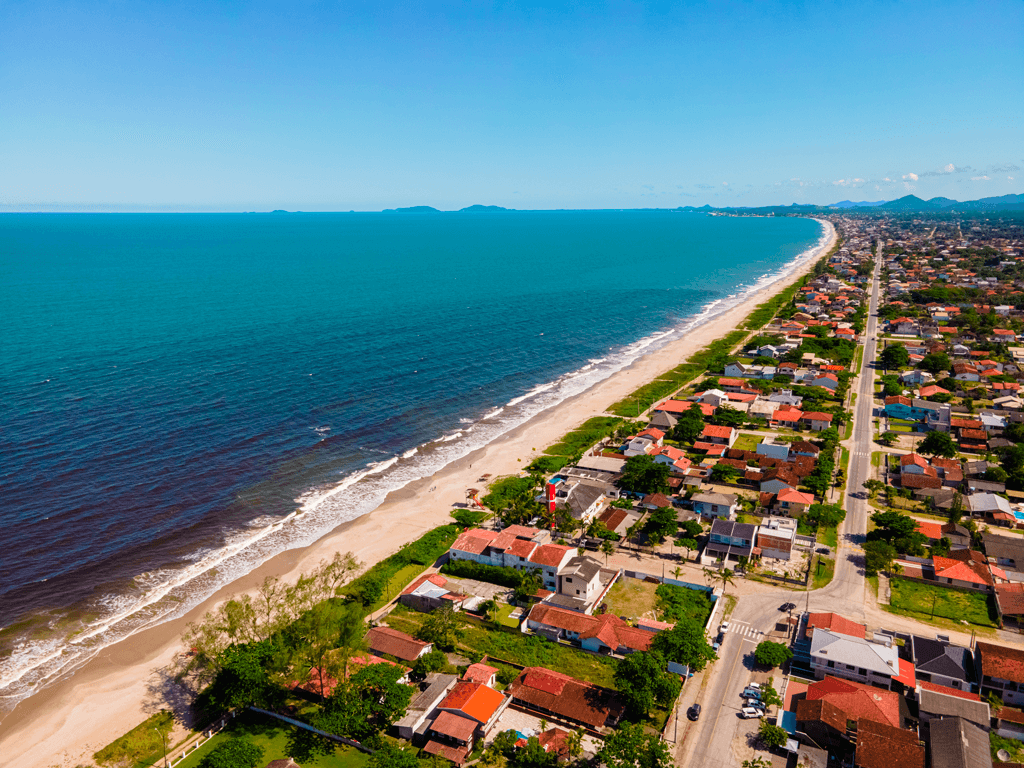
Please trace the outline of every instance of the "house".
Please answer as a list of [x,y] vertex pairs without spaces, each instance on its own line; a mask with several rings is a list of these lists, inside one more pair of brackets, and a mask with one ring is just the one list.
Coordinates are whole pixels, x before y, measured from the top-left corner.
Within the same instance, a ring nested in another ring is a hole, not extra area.
[[919,369],[914,369],[901,373],[899,377],[902,382],[906,384],[915,385],[919,386],[929,384],[935,380],[933,374]]
[[961,717],[953,716],[930,721],[928,739],[932,768],[991,768],[993,764],[990,749],[990,741],[987,724],[983,727]]
[[650,454],[662,445],[665,433],[661,430],[654,427],[649,427],[628,440],[624,447],[623,452],[626,457],[630,457]]
[[1024,627],[1024,583],[1020,582],[994,584],[996,605],[1000,626],[1009,626],[1019,628]]
[[730,560],[738,561],[741,557],[750,559],[754,551],[758,526],[751,524],[733,522],[716,517],[713,523],[705,549],[704,556],[722,560],[726,562]]
[[408,662],[413,662],[433,649],[432,643],[422,642],[403,632],[387,627],[373,627],[368,632],[365,639],[368,647],[373,654],[379,656],[387,655]]
[[832,414],[820,412],[804,412],[800,419],[800,423],[809,426],[811,431],[818,432],[828,429],[831,425],[833,418]]
[[738,507],[738,496],[734,494],[706,493],[697,493],[691,499],[694,511],[702,516],[720,518],[731,520],[735,518]]
[[450,604],[455,610],[459,610],[468,596],[450,591],[447,586],[448,582],[446,578],[440,574],[435,573],[421,576],[404,589],[399,598],[399,602],[421,612],[431,612],[445,603]]
[[935,581],[962,588],[992,593],[996,578],[1005,581],[1005,576],[999,568],[994,574],[984,554],[967,549],[951,551],[946,557],[936,556],[932,557]]
[[610,584],[601,580],[601,565],[596,559],[585,555],[573,558],[557,572],[557,594],[546,600],[563,608],[588,613],[596,606],[596,602]]
[[787,469],[777,467],[773,467],[763,474],[759,486],[760,493],[773,493],[777,494],[784,489],[794,489],[799,485],[799,481],[795,474]]
[[804,633],[807,638],[812,638],[815,631],[819,628],[828,630],[834,633],[863,639],[866,634],[866,626],[853,621],[833,612],[826,613],[809,613],[805,624]]
[[838,377],[834,373],[819,374],[809,382],[809,386],[819,386],[834,392],[838,389],[839,383]]
[[976,382],[981,380],[977,369],[973,364],[960,362],[953,364],[953,378],[958,381],[965,381]]
[[856,736],[854,763],[855,768],[891,768],[896,765],[902,768],[926,768],[926,749],[916,732],[865,719],[863,723],[858,722]]
[[982,535],[985,553],[990,560],[994,559],[1001,568],[1024,573],[1024,538],[1017,536],[1002,536],[986,530]]
[[919,681],[916,691],[920,720],[923,725],[935,718],[960,717],[986,729],[990,726],[990,708],[987,702],[981,700],[977,693],[967,693],[937,685]]
[[898,683],[910,688],[914,688],[915,682],[913,664],[899,658],[898,649],[886,635],[885,642],[874,642],[858,637],[836,633],[827,629],[815,628],[810,651],[811,668],[819,680],[831,675],[858,682],[881,686],[888,689]]
[[790,452],[795,455],[817,459],[821,449],[817,446],[807,441],[799,440],[790,444]]
[[905,396],[897,395],[885,397],[885,412],[887,417],[911,421],[926,421],[929,414],[938,409],[935,404],[924,401],[913,400]]
[[808,686],[804,699],[797,702],[795,713],[798,730],[806,735],[810,741],[834,755],[849,754],[860,730],[866,722],[880,723],[898,729],[910,714],[903,698],[896,693],[830,676]]
[[932,542],[937,542],[944,538],[949,540],[951,549],[966,549],[970,547],[971,541],[971,534],[966,528],[954,523],[940,523],[936,521],[930,521],[916,520],[917,531],[924,535]]
[[780,408],[773,413],[770,420],[770,426],[775,427],[783,427],[796,430],[804,413],[798,409],[788,406]]
[[620,655],[649,649],[655,633],[630,626],[617,616],[608,613],[597,616],[588,615],[545,604],[537,604],[530,610],[525,627],[553,640],[568,640],[577,643],[586,650],[598,653],[614,653]]
[[683,474],[692,466],[692,462],[681,449],[676,448],[672,446],[661,446],[653,455],[656,463],[660,463],[669,466],[670,470],[678,474]]
[[766,456],[788,462],[789,458],[790,447],[788,443],[783,442],[773,435],[766,438],[756,446],[756,454]]
[[911,654],[918,683],[923,681],[962,691],[971,692],[977,690],[977,678],[971,651],[967,648],[952,644],[944,640],[926,638],[914,635],[911,639]]
[[509,686],[508,691],[516,705],[531,713],[545,718],[577,724],[596,730],[615,726],[621,718],[624,710],[622,702],[614,692],[600,687],[542,667],[527,667]]
[[785,389],[774,392],[767,398],[769,402],[790,406],[796,409],[801,407],[803,398],[793,394],[792,390]]
[[531,569],[539,571],[544,583],[544,589],[552,591],[557,590],[557,573],[576,555],[577,549],[573,547],[543,543],[548,540],[548,532],[524,526],[509,526],[499,533],[480,529],[470,529],[461,534],[449,550],[449,558],[453,560],[470,560],[486,565],[515,568],[520,570]]
[[593,520],[601,510],[605,499],[605,493],[601,487],[582,482],[565,486],[565,497],[559,498],[556,490],[556,506],[560,508],[567,508],[574,520],[587,524]]
[[701,434],[701,441],[708,442],[717,445],[724,445],[728,447],[732,447],[738,435],[737,430],[733,427],[714,425],[706,425]]
[[496,676],[499,670],[498,669],[482,663],[475,663],[468,666],[463,675],[463,680],[476,683],[481,683],[492,688],[496,687]]
[[889,332],[894,334],[903,335],[908,335],[917,336],[920,330],[920,326],[916,320],[906,317],[902,317],[889,321]]
[[411,741],[415,738],[419,741],[420,737],[425,736],[429,717],[436,712],[437,707],[447,696],[450,691],[458,682],[458,677],[451,674],[429,673],[424,681],[413,695],[405,715],[395,724],[400,737]]
[[719,389],[709,389],[698,395],[697,399],[699,402],[708,404],[716,408],[729,403],[729,396],[723,391]]
[[1001,698],[1005,704],[1018,707],[1024,704],[1024,649],[997,645],[978,641],[975,648],[975,663],[981,677],[981,693],[983,697],[993,693]]
[[806,513],[815,502],[813,494],[796,491],[795,489],[787,487],[781,489],[776,496],[776,509],[778,513],[789,517],[798,517]]
[[756,542],[762,557],[784,560],[790,560],[797,529],[795,521],[785,518],[770,516],[764,520],[758,528]]
[[972,515],[982,517],[1014,523],[1016,519],[1013,515],[1008,500],[991,492],[969,494],[965,500],[967,509]]
[[477,738],[486,737],[511,700],[492,688],[481,683],[462,681],[458,683],[438,706],[438,714],[427,729],[427,742],[423,749],[427,754],[438,755],[452,761],[457,765],[462,765],[467,759]]

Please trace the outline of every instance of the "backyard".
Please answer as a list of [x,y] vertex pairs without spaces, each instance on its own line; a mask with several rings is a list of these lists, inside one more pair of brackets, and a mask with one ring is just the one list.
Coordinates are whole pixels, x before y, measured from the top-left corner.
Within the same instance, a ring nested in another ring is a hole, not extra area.
[[265,765],[274,760],[292,758],[305,768],[360,768],[367,765],[369,756],[354,748],[340,745],[333,749],[326,740],[272,718],[253,713],[247,713],[234,719],[219,733],[179,764],[175,768],[198,768],[199,764],[216,746],[233,737],[245,739],[263,748],[264,752],[258,765]]
[[653,618],[656,598],[655,592],[658,585],[636,579],[624,578],[618,580],[613,586],[605,598],[604,602],[608,607],[608,611],[614,615],[637,618]]
[[983,627],[996,627],[990,598],[984,594],[931,585],[895,577],[890,583],[891,594],[890,606],[894,611],[916,618],[940,617],[956,621],[963,621]]

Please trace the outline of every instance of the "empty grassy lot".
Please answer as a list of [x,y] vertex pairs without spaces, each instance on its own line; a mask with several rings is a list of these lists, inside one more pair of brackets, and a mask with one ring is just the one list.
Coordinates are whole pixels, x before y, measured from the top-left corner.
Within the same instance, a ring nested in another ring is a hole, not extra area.
[[890,606],[897,612],[919,619],[928,620],[932,615],[953,620],[958,622],[962,620],[983,627],[996,627],[990,607],[990,598],[984,594],[964,591],[910,581],[900,578],[893,578],[890,583],[891,595]]
[[604,601],[608,606],[609,612],[615,615],[640,618],[654,610],[655,606],[657,584],[649,583],[635,579],[624,578],[617,581],[609,592]]

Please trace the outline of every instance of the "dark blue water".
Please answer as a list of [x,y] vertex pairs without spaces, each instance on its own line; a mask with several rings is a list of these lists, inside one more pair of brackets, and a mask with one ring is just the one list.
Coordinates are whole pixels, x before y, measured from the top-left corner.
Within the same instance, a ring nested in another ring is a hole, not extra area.
[[[40,670],[13,679],[64,640],[65,628],[102,627],[89,642],[103,644],[126,632],[102,622],[115,612],[131,613],[174,582],[183,605],[283,548],[308,543],[338,523],[372,509],[387,490],[433,470],[627,363],[643,350],[635,342],[679,328],[684,319],[786,265],[820,239],[821,226],[807,219],[741,219],[677,213],[612,211],[469,214],[172,214],[6,214],[0,221],[0,627],[35,616],[36,640],[26,644],[18,632],[8,632],[0,649],[0,689],[17,698],[39,682]],[[420,450],[318,504],[309,496],[418,446]],[[267,534],[267,527],[304,503],[313,513]],[[225,545],[246,551],[225,562]],[[150,605],[145,622],[168,613]]]

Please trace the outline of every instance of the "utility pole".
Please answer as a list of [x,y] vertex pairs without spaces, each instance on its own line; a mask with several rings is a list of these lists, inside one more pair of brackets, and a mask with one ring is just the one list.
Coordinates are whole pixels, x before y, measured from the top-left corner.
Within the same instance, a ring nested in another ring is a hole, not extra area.
[[167,735],[161,729],[157,727],[153,727],[153,730],[155,730],[161,738],[162,746],[163,744],[164,760],[164,768],[168,768],[167,743]]

